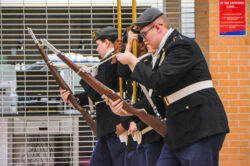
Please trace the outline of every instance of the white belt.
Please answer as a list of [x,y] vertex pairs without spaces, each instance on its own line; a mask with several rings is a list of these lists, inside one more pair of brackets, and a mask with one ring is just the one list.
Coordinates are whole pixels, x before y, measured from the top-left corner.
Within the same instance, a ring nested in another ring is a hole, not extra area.
[[169,105],[191,94],[201,90],[209,88],[213,88],[213,85],[212,80],[208,80],[204,81],[201,81],[190,85],[173,93],[170,95],[164,97],[164,101]]

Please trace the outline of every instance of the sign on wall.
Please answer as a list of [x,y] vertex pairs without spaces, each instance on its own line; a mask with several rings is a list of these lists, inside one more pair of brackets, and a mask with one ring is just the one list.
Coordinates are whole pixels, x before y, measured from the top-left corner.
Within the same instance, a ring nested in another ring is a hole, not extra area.
[[246,0],[220,0],[219,3],[220,30],[220,35],[246,35]]

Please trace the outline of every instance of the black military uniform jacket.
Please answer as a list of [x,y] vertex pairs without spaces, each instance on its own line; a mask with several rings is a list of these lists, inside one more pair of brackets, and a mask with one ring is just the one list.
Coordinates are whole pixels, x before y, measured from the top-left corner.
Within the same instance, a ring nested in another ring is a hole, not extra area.
[[[131,71],[128,66],[129,65],[122,65],[122,64],[118,62],[118,75],[119,75],[126,80],[127,80],[128,83],[126,83],[124,88],[127,90],[126,93],[126,97],[130,99],[131,99],[132,93],[132,82],[130,77],[131,73]],[[139,85],[137,87],[137,102],[132,107],[144,109],[149,113],[155,115],[154,111],[141,89]],[[121,123],[123,127],[127,130],[129,129],[129,125],[132,120],[136,123],[138,130],[142,131],[144,129],[149,126],[143,122],[137,117],[136,116],[132,116],[130,117],[121,117]],[[162,141],[162,137],[157,133],[153,130],[152,130],[144,134],[143,135],[142,140],[142,144],[149,143],[157,142],[158,141]],[[166,116],[164,114],[164,105],[163,101],[156,96],[155,95],[152,99],[162,116]],[[147,65],[151,66],[152,55],[149,55],[141,59],[141,62]]]
[[[90,97],[93,102],[101,102],[100,103],[96,105],[96,112],[97,132],[97,136],[100,137],[105,136],[108,134],[114,133],[116,129],[116,125],[120,123],[120,117],[112,113],[110,109],[103,100],[98,92],[97,92],[91,87],[82,79],[80,81],[81,86],[84,88],[85,92],[74,96],[78,97],[81,105],[87,105],[88,103],[88,96]],[[94,77],[108,87],[112,89],[117,92],[119,88],[119,81],[117,73],[117,63],[111,64],[111,60],[108,61],[100,65],[97,72],[97,75]],[[111,53],[110,55],[103,59],[101,60],[103,61],[107,58],[111,56]]]
[[[175,29],[168,38],[156,61],[156,65],[153,69],[141,62],[137,63],[132,73],[132,78],[138,82],[143,84],[147,87],[154,89],[158,95],[167,96],[187,86],[200,81],[207,80],[211,80],[210,72],[204,57],[198,45],[194,40],[182,35]],[[165,139],[171,149],[175,150],[191,144],[203,138],[221,133],[225,133],[229,132],[228,121],[221,101],[214,88],[209,88],[197,92],[187,96],[173,103],[166,107],[166,112],[168,133]],[[161,59],[163,61],[159,67]]]

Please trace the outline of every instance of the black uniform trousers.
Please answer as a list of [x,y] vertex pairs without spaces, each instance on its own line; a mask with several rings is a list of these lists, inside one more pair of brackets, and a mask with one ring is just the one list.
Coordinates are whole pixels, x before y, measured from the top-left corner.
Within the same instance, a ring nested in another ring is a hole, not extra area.
[[217,134],[219,135],[214,135],[200,140],[186,147],[176,151],[172,151],[167,143],[164,144],[162,151],[157,163],[157,166],[218,166],[219,152],[222,147],[224,139],[225,139],[225,134]]

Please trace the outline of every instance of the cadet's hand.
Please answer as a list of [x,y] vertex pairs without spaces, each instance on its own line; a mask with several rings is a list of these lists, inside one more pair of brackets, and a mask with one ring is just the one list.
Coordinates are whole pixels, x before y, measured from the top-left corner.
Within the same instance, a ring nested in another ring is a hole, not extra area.
[[68,103],[68,101],[69,103],[68,98],[70,94],[70,91],[66,91],[65,89],[60,89],[60,94],[64,102]]
[[133,43],[131,42],[135,39],[136,40],[138,40],[138,34],[135,33],[131,31],[129,31],[128,34],[128,43]]
[[131,52],[133,47],[133,40],[137,40],[138,38],[138,34],[134,33],[131,31],[129,31],[128,34],[128,40],[126,45],[126,49],[124,50]]
[[90,68],[84,65],[82,65],[81,70],[83,70],[88,73],[92,72],[91,71]]
[[121,52],[123,48],[123,44],[122,40],[118,39],[117,39],[114,44],[114,53],[116,53]]
[[134,132],[138,130],[135,122],[131,121],[133,122],[130,122],[130,126],[129,127],[128,133],[132,135],[132,138],[134,136]]
[[123,105],[123,101],[121,99],[115,100],[117,101],[112,102],[108,99],[106,97],[105,101],[108,106],[109,106],[113,113],[119,116],[132,116],[132,114],[123,112],[122,110],[121,112]]
[[116,56],[118,61],[119,61],[123,64],[128,64],[132,70],[133,69],[134,69],[135,66],[139,61],[131,52],[127,51],[125,53],[121,53]]
[[116,134],[118,137],[123,133],[126,131],[121,124],[121,123],[117,125],[116,126]]

